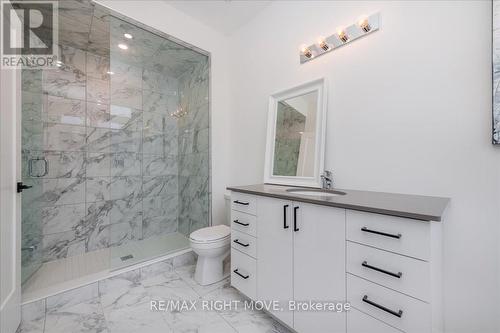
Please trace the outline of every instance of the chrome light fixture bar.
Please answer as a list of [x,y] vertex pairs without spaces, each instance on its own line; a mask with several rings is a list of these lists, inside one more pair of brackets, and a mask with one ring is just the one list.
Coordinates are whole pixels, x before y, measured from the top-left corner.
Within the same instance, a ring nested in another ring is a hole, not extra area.
[[330,52],[338,48],[376,31],[379,30],[380,22],[380,13],[376,13],[369,16],[361,17],[356,23],[344,28],[338,28],[336,33],[325,38],[320,37],[316,43],[308,46],[302,45],[300,49],[300,63],[302,64],[312,60],[319,56]]

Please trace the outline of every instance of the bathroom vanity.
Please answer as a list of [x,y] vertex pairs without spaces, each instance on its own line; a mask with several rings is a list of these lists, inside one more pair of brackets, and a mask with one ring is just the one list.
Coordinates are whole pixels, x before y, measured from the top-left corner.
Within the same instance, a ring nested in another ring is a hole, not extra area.
[[[279,185],[260,184],[240,187],[228,187],[231,192],[231,284],[252,300],[280,301],[284,308],[268,311],[276,318],[299,333],[312,332],[373,332],[396,333],[401,331],[411,333],[442,332],[441,223],[449,198],[344,190],[338,192],[316,193],[297,192],[296,188]],[[349,311],[288,311],[288,301],[350,303]]]

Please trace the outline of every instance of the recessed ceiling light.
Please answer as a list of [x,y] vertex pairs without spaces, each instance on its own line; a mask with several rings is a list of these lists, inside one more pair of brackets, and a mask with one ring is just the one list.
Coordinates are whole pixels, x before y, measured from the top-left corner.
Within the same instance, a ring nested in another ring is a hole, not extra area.
[[118,44],[118,47],[123,50],[127,50],[128,48],[129,47],[125,44],[121,43],[122,44]]
[[132,39],[133,37],[131,34],[127,33],[126,34],[125,32],[124,37],[128,39]]
[[112,75],[115,73],[112,71],[107,71],[107,74]]

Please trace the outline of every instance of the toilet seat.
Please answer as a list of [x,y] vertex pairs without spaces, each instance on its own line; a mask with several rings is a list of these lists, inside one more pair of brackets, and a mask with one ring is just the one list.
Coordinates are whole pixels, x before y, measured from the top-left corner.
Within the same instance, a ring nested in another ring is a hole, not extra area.
[[216,225],[218,226],[213,226],[200,229],[195,231],[190,234],[190,242],[200,244],[205,244],[221,242],[225,243],[230,237],[230,228],[225,225]]

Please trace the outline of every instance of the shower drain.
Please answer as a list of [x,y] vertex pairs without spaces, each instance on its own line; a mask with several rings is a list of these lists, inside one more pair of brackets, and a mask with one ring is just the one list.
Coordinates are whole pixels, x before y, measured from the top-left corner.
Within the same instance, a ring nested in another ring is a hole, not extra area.
[[128,260],[133,258],[133,255],[131,254],[128,255],[120,257],[121,260],[124,261]]

